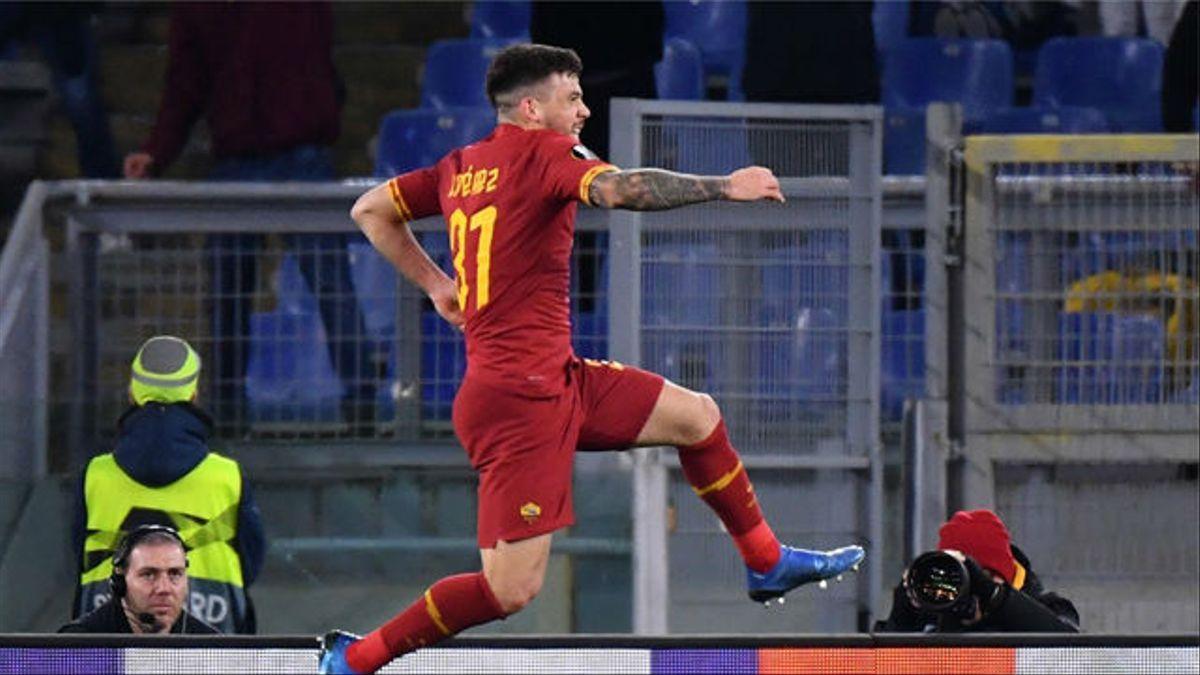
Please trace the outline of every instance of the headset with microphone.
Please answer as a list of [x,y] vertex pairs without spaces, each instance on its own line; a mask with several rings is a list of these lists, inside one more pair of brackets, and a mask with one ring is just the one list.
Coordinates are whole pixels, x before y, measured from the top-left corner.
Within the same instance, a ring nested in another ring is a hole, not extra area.
[[[139,526],[127,534],[120,542],[114,552],[112,562],[112,571],[109,579],[110,589],[114,598],[119,601],[127,595],[128,591],[125,576],[132,551],[139,543],[155,533],[160,533],[168,536],[177,542],[185,553],[186,561],[186,546],[177,530],[169,526],[154,524],[147,524]],[[151,633],[157,632],[161,627],[156,616],[149,612],[136,613],[135,618],[144,630]],[[181,632],[186,632],[186,616],[181,623]]]

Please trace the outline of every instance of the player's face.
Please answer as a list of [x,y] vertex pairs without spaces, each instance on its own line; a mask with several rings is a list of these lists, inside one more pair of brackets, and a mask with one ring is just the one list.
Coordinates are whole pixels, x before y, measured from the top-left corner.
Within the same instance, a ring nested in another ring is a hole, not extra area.
[[135,547],[130,556],[126,580],[128,589],[125,602],[132,614],[147,613],[153,614],[162,629],[169,629],[180,616],[188,588],[185,557],[181,548],[175,543],[149,543]]
[[538,100],[542,126],[577,139],[590,112],[583,100],[583,93],[576,75],[556,73],[547,79],[543,94]]

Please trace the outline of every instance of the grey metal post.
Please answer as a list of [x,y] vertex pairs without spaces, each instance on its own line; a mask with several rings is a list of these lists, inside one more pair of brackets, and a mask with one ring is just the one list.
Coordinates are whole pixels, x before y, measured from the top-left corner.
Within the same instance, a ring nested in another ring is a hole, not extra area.
[[50,279],[49,271],[50,261],[50,249],[49,244],[43,236],[36,245],[37,273],[33,310],[34,314],[35,352],[32,356],[34,363],[34,388],[32,392],[33,406],[31,413],[33,417],[33,446],[30,450],[33,454],[31,464],[31,479],[36,481],[45,477],[48,472],[48,411],[50,403],[49,337]]
[[[850,128],[850,177],[852,198],[850,203],[849,260],[851,267],[865,267],[867,273],[850,273],[848,314],[847,439],[850,454],[869,457],[869,485],[868,531],[875,558],[882,559],[883,528],[882,523],[883,496],[882,451],[879,430],[879,389],[881,317],[879,313],[880,273],[880,244],[882,212],[882,114],[877,108],[869,123],[855,123]],[[878,615],[882,610],[882,564],[872,564],[867,567],[868,579],[865,602],[868,612]]]
[[[660,461],[660,449],[634,451],[632,512],[633,524],[633,629],[636,634],[665,634],[668,630],[667,486],[669,469]],[[638,364],[641,359],[641,237],[640,214],[627,211],[611,211],[609,215],[609,261],[610,267],[608,296],[610,312],[609,339],[610,353],[615,360]],[[633,167],[641,164],[642,149],[636,112],[631,99],[613,99],[611,103],[610,140],[613,162],[619,166]]]
[[69,466],[82,466],[88,455],[87,448],[95,436],[95,390],[97,361],[96,328],[96,285],[95,234],[86,231],[84,226],[73,216],[67,219],[67,256],[69,263],[69,279],[72,337],[78,346],[73,352],[74,395],[70,405],[69,445],[67,455]]

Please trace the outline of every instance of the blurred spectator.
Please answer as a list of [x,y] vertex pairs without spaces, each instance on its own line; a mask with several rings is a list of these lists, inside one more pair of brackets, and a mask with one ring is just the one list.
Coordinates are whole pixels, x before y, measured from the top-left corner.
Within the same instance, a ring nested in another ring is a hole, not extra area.
[[92,611],[60,628],[58,633],[129,634],[215,634],[221,632],[192,615],[185,606],[188,594],[188,562],[186,548],[178,532],[172,528],[159,525],[145,525],[132,530],[118,545],[112,559],[112,571],[109,579],[110,597]]
[[982,509],[956,512],[940,529],[938,551],[920,555],[905,571],[901,583],[895,587],[892,610],[887,619],[876,623],[875,632],[1079,632],[1079,615],[1072,602],[1054,593],[1046,592],[1024,552],[1011,543],[1009,530],[993,511]]
[[[747,33],[745,66],[742,78],[742,88],[747,101],[825,104],[878,102],[880,95],[880,79],[872,18],[873,6],[870,2],[752,2],[747,5]],[[770,168],[779,176],[801,176],[819,174],[844,175],[848,170],[849,149],[844,138],[838,136],[816,144],[806,152],[797,152],[793,144],[782,141],[778,134],[751,131],[747,137],[753,162]]]
[[1183,133],[1196,131],[1195,121],[1196,107],[1200,101],[1200,66],[1197,55],[1200,51],[1198,36],[1200,29],[1200,13],[1197,0],[1190,0],[1186,4],[1180,19],[1176,24],[1169,40],[1164,60],[1162,84],[1162,106],[1164,130],[1171,133]]
[[1157,40],[1164,45],[1168,44],[1177,21],[1180,17],[1185,4],[1182,0],[1124,0],[1120,1],[1101,1],[1097,3],[1097,8],[1101,29],[1104,36],[1115,37],[1131,37],[1146,36]]
[[[657,95],[654,65],[662,59],[664,18],[662,3],[654,0],[628,3],[560,1],[532,2],[530,33],[532,42],[573,49],[586,66],[579,79],[590,114],[580,135],[580,142],[600,158],[609,160],[610,99],[614,97],[654,99]],[[596,232],[579,231],[577,235],[577,272],[580,285],[577,300],[579,311],[592,312],[596,301],[598,270]]]
[[189,549],[191,582],[189,607],[202,619],[227,633],[255,633],[256,625],[253,606],[246,591],[261,570],[265,549],[261,517],[245,476],[237,462],[209,450],[212,420],[195,404],[201,361],[190,345],[177,337],[157,336],[144,343],[133,362],[128,393],[133,405],[118,421],[118,437],[113,451],[93,457],[83,473],[73,532],[75,548],[79,553],[80,575],[73,615],[77,617],[106,603],[113,543],[138,526],[152,524],[176,528]]
[[834,2],[750,2],[747,7],[747,47],[743,86],[747,101],[762,101],[816,103],[873,103],[879,100],[880,90],[871,2]]
[[[334,179],[331,145],[338,136],[340,109],[345,94],[332,60],[333,13],[328,2],[229,2],[221,3],[180,3],[172,6],[166,83],[153,131],[140,150],[125,157],[124,172],[127,178],[145,178],[161,172],[179,155],[198,116],[205,114],[212,137],[212,151],[217,161],[211,178],[232,181],[321,181]],[[317,300],[329,340],[330,357],[346,387],[344,414],[350,423],[373,423],[374,375],[364,339],[364,323],[353,292],[346,246],[351,234],[287,234],[284,242],[297,253],[300,269]],[[215,345],[216,411],[223,424],[233,423],[243,410],[251,299],[256,287],[257,255],[263,240],[262,235],[222,234],[209,236],[214,294],[219,300],[213,317]]]
[[70,2],[0,2],[0,58],[12,58],[18,43],[27,41],[35,45],[49,67],[63,107],[74,129],[80,174],[90,178],[114,178],[118,176],[118,167],[107,116],[96,82],[96,52],[92,30],[92,15],[99,5],[92,3]]
[[581,134],[581,142],[601,158],[609,159],[609,100],[614,97],[656,99],[654,64],[662,59],[664,17],[662,3],[655,1],[623,3],[559,1],[532,2],[530,33],[532,42],[570,48],[576,52],[586,67],[580,77],[580,84],[585,94],[585,103],[592,112]]

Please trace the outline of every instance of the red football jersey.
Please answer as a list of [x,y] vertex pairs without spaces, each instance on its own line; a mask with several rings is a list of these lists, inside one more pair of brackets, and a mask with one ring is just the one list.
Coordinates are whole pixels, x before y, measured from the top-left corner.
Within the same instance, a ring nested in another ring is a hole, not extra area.
[[587,203],[590,184],[597,174],[617,168],[590,155],[571,137],[549,130],[528,130],[502,123],[486,139],[450,152],[434,166],[399,175],[389,182],[392,199],[401,217],[407,221],[440,213],[446,218],[460,306],[464,310],[468,376],[536,396],[558,394],[565,386],[565,366],[571,355],[569,299],[569,269],[578,201]]

